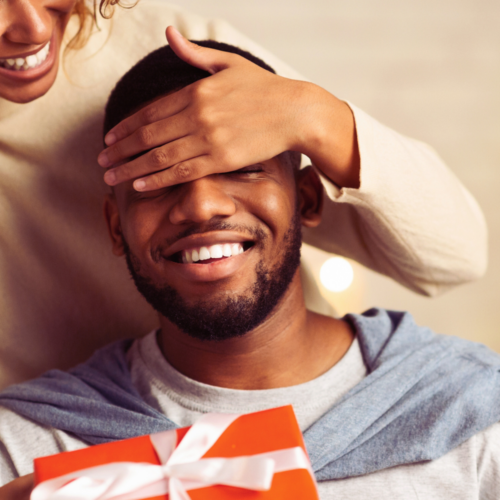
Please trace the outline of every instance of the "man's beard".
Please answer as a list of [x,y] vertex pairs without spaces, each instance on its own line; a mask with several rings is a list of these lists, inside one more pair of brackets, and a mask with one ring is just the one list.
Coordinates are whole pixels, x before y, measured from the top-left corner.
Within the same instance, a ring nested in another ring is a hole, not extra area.
[[266,319],[278,304],[288,288],[300,264],[301,232],[301,224],[299,212],[297,210],[283,239],[281,259],[274,267],[268,268],[262,260],[256,268],[256,280],[251,289],[246,295],[221,297],[217,299],[203,299],[192,305],[188,304],[175,289],[167,285],[156,285],[150,277],[142,274],[139,259],[131,252],[125,241],[125,252],[128,268],[138,290],[155,309],[184,332],[197,339],[219,341],[241,336],[254,329]]

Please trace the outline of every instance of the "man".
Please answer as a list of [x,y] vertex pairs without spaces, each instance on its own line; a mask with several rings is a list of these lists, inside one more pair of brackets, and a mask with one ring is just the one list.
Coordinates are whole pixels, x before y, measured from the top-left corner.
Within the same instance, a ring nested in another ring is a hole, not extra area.
[[[132,181],[116,186],[104,204],[114,254],[125,257],[138,290],[159,313],[161,328],[134,342],[120,342],[100,351],[87,363],[67,373],[54,371],[32,382],[8,389],[0,397],[0,479],[4,483],[32,471],[33,457],[190,424],[205,412],[243,413],[293,403],[310,454],[322,499],[337,498],[498,498],[500,491],[500,398],[500,358],[483,347],[448,337],[441,337],[415,325],[408,314],[376,310],[338,320],[306,310],[299,270],[301,227],[312,228],[321,223],[322,187],[313,168],[299,169],[299,156],[289,151],[262,162],[229,173],[210,175],[177,186],[141,193],[133,188]],[[149,103],[206,77],[207,73],[180,61],[168,46],[150,54],[123,77],[110,98],[106,112],[105,130]],[[30,489],[29,478],[0,489],[4,497],[19,499]],[[203,41],[202,45],[236,53],[269,70],[267,64],[231,46]]]

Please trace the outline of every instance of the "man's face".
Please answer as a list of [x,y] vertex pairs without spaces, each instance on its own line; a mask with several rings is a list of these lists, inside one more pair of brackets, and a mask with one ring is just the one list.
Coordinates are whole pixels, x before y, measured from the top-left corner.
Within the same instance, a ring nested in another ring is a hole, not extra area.
[[230,173],[213,175],[191,182],[153,192],[139,193],[128,183],[115,188],[115,197],[107,204],[111,209],[111,231],[115,236],[115,253],[126,254],[130,270],[139,289],[157,310],[188,333],[204,338],[219,339],[245,333],[264,320],[286,290],[298,267],[300,254],[300,217],[298,213],[295,171],[280,157]]
[[[314,225],[311,220],[320,218],[318,214],[306,216],[301,212],[300,191],[297,187],[296,177],[307,177],[294,171],[286,154],[230,173],[211,175],[194,181],[157,191],[141,193],[134,190],[131,182],[116,186],[114,194],[106,201],[106,212],[115,254],[126,255],[130,271],[139,290],[156,309],[185,332],[202,339],[218,340],[244,334],[257,326],[269,315],[286,291],[299,266],[301,238],[301,222]],[[319,212],[321,195],[317,207]]]

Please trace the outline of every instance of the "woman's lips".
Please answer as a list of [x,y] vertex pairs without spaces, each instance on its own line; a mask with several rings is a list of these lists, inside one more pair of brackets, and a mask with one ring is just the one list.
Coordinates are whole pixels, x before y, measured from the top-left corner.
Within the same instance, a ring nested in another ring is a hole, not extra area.
[[[55,32],[48,44],[40,50],[42,51],[48,46],[48,51],[44,60],[37,66],[27,69],[17,69],[0,66],[0,75],[17,82],[28,83],[36,80],[44,76],[51,70],[54,65],[58,53]],[[30,55],[25,58],[14,57],[10,58],[2,58],[4,61],[20,59],[27,59],[30,57],[38,57],[34,55]]]
[[34,69],[42,64],[47,59],[50,48],[50,41],[40,49],[30,54],[20,55],[5,58],[0,58],[0,66],[13,71],[25,71],[29,69]]

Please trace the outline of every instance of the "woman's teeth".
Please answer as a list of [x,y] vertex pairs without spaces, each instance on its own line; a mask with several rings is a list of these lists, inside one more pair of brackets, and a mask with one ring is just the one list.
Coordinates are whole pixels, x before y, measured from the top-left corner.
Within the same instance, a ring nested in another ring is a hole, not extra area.
[[182,263],[191,263],[211,259],[220,259],[224,257],[229,257],[238,255],[244,252],[243,245],[239,243],[218,244],[207,247],[203,246],[199,248],[191,249],[182,251]]
[[50,50],[50,42],[48,42],[40,51],[25,58],[14,58],[0,59],[0,66],[9,69],[16,71],[22,71],[35,68],[42,64],[46,60]]

